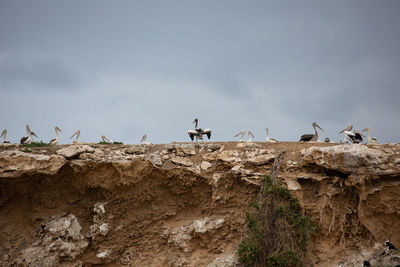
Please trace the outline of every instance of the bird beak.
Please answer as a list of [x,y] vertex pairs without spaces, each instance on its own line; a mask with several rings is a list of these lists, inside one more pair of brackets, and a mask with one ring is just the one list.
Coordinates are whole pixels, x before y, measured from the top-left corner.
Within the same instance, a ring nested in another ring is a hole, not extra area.
[[361,131],[363,132],[367,131],[367,128],[366,128]]
[[316,125],[317,127],[323,131],[324,131],[317,123]]

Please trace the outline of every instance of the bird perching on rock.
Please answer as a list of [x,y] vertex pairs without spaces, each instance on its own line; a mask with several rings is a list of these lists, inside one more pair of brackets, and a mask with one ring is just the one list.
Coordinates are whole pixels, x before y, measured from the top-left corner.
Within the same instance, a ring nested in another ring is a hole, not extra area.
[[279,142],[277,140],[269,137],[269,129],[268,128],[264,129],[266,130],[266,142]]
[[51,145],[57,145],[59,141],[59,132],[62,132],[60,128],[57,126],[55,126],[55,128],[56,138],[52,139],[49,143]]
[[324,131],[316,122],[313,122],[312,125],[314,129],[315,133],[313,134],[306,134],[302,135],[299,141],[300,142],[314,142],[318,141],[318,133],[316,128],[318,128]]
[[379,144],[379,143],[375,137],[371,138],[370,135],[370,127],[368,127],[363,130],[361,131],[364,132],[366,131],[367,133],[367,144]]
[[198,120],[196,117],[193,122],[194,124],[195,122],[195,129],[193,130],[188,130],[188,134],[192,141],[193,141],[196,136],[196,141],[197,143],[199,139],[203,141],[203,135],[207,135],[208,139],[212,138],[211,137],[211,129],[204,129],[198,128]]
[[31,131],[29,125],[27,124],[26,126],[27,136],[22,137],[20,141],[20,144],[27,144],[32,142],[33,140],[33,136],[37,137],[35,133]]
[[240,136],[240,142],[244,142],[245,141],[244,138],[246,132],[247,131],[243,130],[241,131],[235,135],[233,136],[236,137]]
[[75,135],[75,140],[72,142],[75,144],[79,144],[79,143],[78,139],[80,135],[80,131],[78,128],[78,130],[74,132],[74,134],[69,138],[72,139]]
[[0,138],[3,137],[3,141],[0,143],[5,144],[10,144],[10,142],[6,140],[7,133],[7,129],[4,129],[2,132],[1,136],[0,137]]
[[349,142],[357,144],[362,142],[363,140],[362,136],[363,137],[364,136],[360,131],[356,130],[354,132],[350,131],[354,128],[353,127],[352,125],[348,125],[346,128],[339,132],[339,134],[344,133],[345,138],[345,142],[347,143]]

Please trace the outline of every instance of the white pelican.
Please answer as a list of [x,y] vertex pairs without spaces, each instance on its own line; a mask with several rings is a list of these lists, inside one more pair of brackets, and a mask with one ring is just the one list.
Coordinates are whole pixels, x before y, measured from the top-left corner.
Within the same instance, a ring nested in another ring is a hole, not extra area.
[[266,130],[266,142],[279,142],[275,139],[273,139],[269,138],[269,129],[268,128],[264,129]]
[[306,134],[302,135],[300,140],[298,141],[301,142],[314,142],[318,140],[318,133],[316,127],[317,127],[323,131],[325,131],[315,122],[313,122],[312,125],[314,129],[315,133],[316,134]]
[[363,132],[367,131],[367,144],[379,144],[379,143],[375,137],[371,138],[370,135],[370,127],[365,128],[364,130],[362,130]]
[[249,130],[248,131],[248,136],[249,138],[247,142],[252,142],[252,138],[254,138],[254,137],[253,133]]
[[79,143],[78,139],[80,135],[80,130],[79,129],[76,131],[75,132],[70,138],[71,139],[75,136],[76,136],[75,140],[73,142],[74,144]]
[[150,142],[146,142],[147,134],[143,134],[145,135],[142,137],[140,142],[144,145],[151,145],[151,143]]
[[20,141],[20,144],[27,144],[32,142],[33,140],[33,136],[37,137],[35,133],[31,131],[29,125],[27,124],[26,126],[27,136],[22,137]]
[[188,134],[192,141],[194,140],[194,137],[196,137],[196,143],[200,138],[203,142],[203,135],[206,134],[209,140],[211,136],[211,129],[204,129],[198,128],[198,120],[196,117],[195,120],[192,122],[195,123],[195,130],[188,130]]
[[10,142],[6,140],[7,132],[7,131],[8,130],[4,129],[0,137],[0,138],[3,137],[2,145],[3,144],[9,144]]
[[112,141],[111,141],[104,135],[102,135],[101,138],[102,138],[102,142],[107,143],[112,143]]
[[233,136],[236,137],[240,136],[240,142],[244,142],[245,140],[244,141],[244,137],[246,133],[246,132],[247,131],[243,130],[241,131],[235,135]]
[[350,125],[346,127],[346,128],[339,132],[339,134],[344,133],[345,139],[343,140],[347,143],[349,142],[353,143],[357,143],[357,144],[363,141],[362,137],[363,135],[362,133],[357,130],[356,130],[353,132],[351,131],[353,127],[354,126]]
[[51,145],[57,145],[59,141],[59,132],[62,132],[60,128],[57,126],[55,126],[55,128],[56,138],[52,139],[49,143]]

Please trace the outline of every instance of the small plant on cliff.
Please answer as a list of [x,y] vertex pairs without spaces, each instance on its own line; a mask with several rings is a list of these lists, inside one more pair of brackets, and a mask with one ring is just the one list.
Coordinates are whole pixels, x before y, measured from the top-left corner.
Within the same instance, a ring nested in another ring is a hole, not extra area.
[[317,227],[309,218],[301,213],[301,207],[298,200],[292,196],[288,190],[282,186],[272,181],[270,177],[266,176],[263,180],[260,193],[257,202],[249,204],[249,211],[246,215],[247,229],[247,237],[239,244],[238,253],[240,262],[249,266],[274,266],[278,267],[289,266],[304,266],[304,260],[307,244],[309,243],[311,235],[317,232]]
[[49,146],[49,144],[47,143],[45,143],[42,141],[38,142],[33,142],[26,144],[22,144],[23,147],[42,147]]

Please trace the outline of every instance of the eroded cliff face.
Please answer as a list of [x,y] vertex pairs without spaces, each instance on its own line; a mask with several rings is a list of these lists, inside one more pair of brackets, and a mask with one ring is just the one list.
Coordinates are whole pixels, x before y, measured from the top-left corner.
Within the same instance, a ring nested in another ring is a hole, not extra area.
[[373,145],[353,145],[282,143],[222,143],[180,144],[140,146],[114,145],[86,145],[54,146],[46,148],[31,148],[31,152],[23,152],[25,148],[14,146],[0,147],[0,259],[2,265],[19,264],[37,266],[68,266],[91,265],[172,266],[234,266],[237,262],[235,251],[245,232],[245,214],[249,203],[257,197],[261,177],[270,174],[274,160],[279,153],[283,153],[283,163],[279,172],[279,180],[298,198],[303,209],[322,230],[309,246],[308,259],[316,266],[335,266],[341,261],[348,263],[360,263],[383,250],[383,241],[389,237],[392,243],[400,247],[400,144]]

